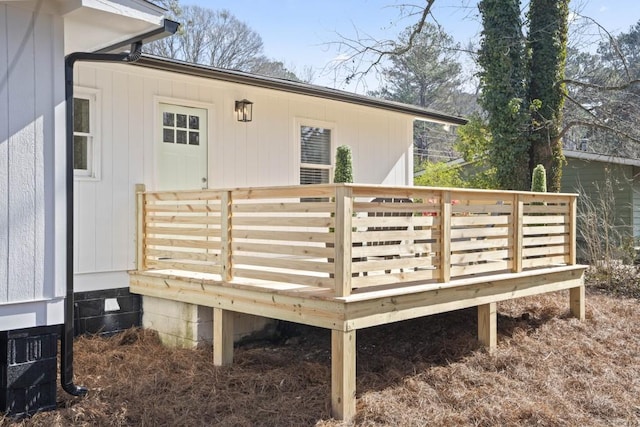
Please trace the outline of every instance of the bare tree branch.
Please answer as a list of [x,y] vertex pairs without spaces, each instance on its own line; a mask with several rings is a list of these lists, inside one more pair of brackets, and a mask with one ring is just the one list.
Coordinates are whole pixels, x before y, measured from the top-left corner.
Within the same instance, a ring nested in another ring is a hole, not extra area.
[[597,21],[593,18],[584,15],[578,14],[577,15],[586,20],[589,21],[598,27],[599,30],[607,35],[608,40],[611,46],[614,50],[617,56],[621,61],[625,70],[625,73],[628,79],[631,79],[631,76],[627,62],[619,47],[615,37],[604,27]]
[[634,136],[606,123],[603,119],[599,118],[594,112],[587,108],[578,101],[569,95],[565,94],[566,99],[576,106],[580,110],[581,110],[594,120],[582,120],[576,119],[565,121],[559,136],[562,139],[572,127],[580,126],[602,130],[609,132],[621,137],[626,138],[636,143],[640,143],[640,138]]
[[621,91],[626,90],[631,88],[637,84],[640,84],[640,79],[631,80],[621,85],[613,86],[605,86],[583,81],[580,81],[572,79],[565,79],[559,83],[584,87],[594,89],[601,91]]
[[[355,37],[348,37],[338,32],[341,41],[329,44],[337,44],[341,50],[346,51],[347,56],[338,64],[334,67],[340,67],[349,62],[353,63],[351,70],[345,79],[347,84],[359,77],[363,77],[381,65],[385,58],[395,56],[399,56],[409,51],[413,46],[416,38],[422,31],[430,13],[435,0],[426,0],[426,4],[419,13],[420,16],[417,23],[413,27],[406,44],[400,45],[393,41],[389,40],[380,41],[370,36],[363,34],[354,26],[355,32]],[[368,64],[363,69],[362,66],[366,63]],[[369,60],[371,54],[373,58]]]

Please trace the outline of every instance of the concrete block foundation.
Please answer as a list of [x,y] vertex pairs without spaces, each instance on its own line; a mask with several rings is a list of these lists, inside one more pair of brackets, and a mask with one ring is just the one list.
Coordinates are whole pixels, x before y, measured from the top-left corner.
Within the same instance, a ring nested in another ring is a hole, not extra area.
[[[213,308],[153,297],[144,296],[142,303],[143,310],[142,327],[157,331],[163,344],[174,347],[191,348],[204,345],[211,345],[213,341]],[[265,337],[275,332],[276,320],[240,313],[234,313],[234,343],[252,336]]]

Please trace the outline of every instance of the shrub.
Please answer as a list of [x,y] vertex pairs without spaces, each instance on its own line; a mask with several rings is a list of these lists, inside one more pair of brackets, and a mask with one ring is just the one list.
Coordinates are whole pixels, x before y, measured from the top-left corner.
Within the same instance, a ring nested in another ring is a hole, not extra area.
[[334,183],[353,183],[352,155],[350,146],[346,145],[341,146],[337,147],[336,156],[336,163],[334,175]]
[[539,164],[534,168],[532,176],[532,180],[531,191],[536,192],[546,192],[547,190],[546,177],[546,173],[545,169],[543,165]]
[[582,241],[582,255],[591,266],[589,277],[601,288],[605,288],[612,293],[622,293],[626,295],[640,295],[640,282],[637,278],[637,267],[632,265],[636,256],[633,238],[625,233],[621,232],[615,219],[616,203],[613,180],[608,170],[602,183],[593,182],[594,190],[589,196],[581,186],[578,190],[581,195],[578,205],[578,227],[579,235]]
[[424,166],[424,173],[414,179],[414,184],[420,186],[449,187],[465,187],[464,182],[460,176],[460,169],[456,166],[451,166],[443,162],[426,162],[422,165]]

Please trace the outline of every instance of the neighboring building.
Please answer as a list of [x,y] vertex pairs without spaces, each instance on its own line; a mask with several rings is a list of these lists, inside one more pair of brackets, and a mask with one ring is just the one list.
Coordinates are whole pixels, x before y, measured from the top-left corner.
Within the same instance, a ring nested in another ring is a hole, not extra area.
[[[600,200],[607,200],[608,195],[605,190],[605,183],[608,177],[612,185],[614,205],[615,219],[615,227],[622,235],[633,237],[636,243],[640,235],[640,159],[624,158],[593,153],[585,151],[568,150],[563,150],[568,163],[563,167],[562,186],[562,192],[579,192],[581,196],[578,200],[579,207],[587,198],[598,207]],[[578,239],[579,245],[582,238],[579,232]]]
[[[353,151],[355,180],[360,183],[412,185],[413,157],[413,119],[461,125],[462,119],[403,104],[389,102],[320,87],[144,56],[137,64],[77,62],[73,74],[74,97],[73,148],[74,187],[73,268],[76,294],[76,326],[80,331],[105,332],[139,323],[140,309],[137,298],[128,294],[128,270],[135,269],[135,185],[144,184],[147,189],[177,189],[304,184],[331,180],[335,146],[348,143]],[[161,29],[163,10],[144,0],[53,0],[49,1],[0,1],[0,78],[0,261],[0,308],[0,409],[19,414],[55,406],[56,339],[65,321],[65,296],[67,292],[67,229],[65,173],[68,167],[65,158],[65,55],[79,51],[95,51]],[[211,335],[211,310],[152,299],[144,301],[145,323],[163,332],[164,340],[190,345]],[[238,122],[236,115],[237,101],[252,101],[252,122]],[[247,331],[265,324],[262,320],[249,319]]]

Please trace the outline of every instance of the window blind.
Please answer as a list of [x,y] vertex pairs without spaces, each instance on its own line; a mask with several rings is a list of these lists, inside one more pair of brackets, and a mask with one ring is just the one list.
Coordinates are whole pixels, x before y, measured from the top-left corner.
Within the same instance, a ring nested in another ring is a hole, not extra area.
[[301,126],[301,163],[304,164],[331,165],[331,129],[317,128],[318,127]]

